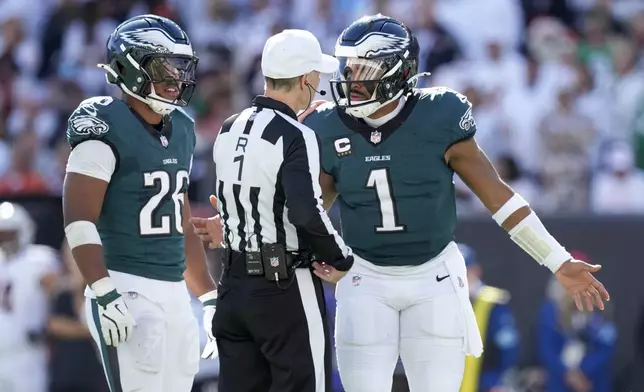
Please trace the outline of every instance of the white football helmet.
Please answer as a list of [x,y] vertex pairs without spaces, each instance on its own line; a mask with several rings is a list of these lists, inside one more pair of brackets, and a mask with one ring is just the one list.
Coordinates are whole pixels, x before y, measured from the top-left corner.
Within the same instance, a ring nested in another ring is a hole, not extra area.
[[0,203],[0,247],[5,253],[10,254],[17,252],[24,247],[33,243],[35,231],[35,226],[33,221],[25,209],[21,206],[14,203],[6,202]]

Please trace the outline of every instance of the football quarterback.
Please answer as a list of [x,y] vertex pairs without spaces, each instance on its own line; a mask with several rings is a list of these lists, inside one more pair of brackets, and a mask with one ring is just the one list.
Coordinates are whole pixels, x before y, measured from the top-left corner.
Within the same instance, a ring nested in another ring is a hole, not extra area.
[[98,65],[105,70],[108,83],[118,86],[123,92],[122,100],[108,96],[90,98],[82,102],[69,118],[66,137],[72,149],[67,166],[63,198],[66,237],[78,266],[88,285],[86,311],[91,333],[99,348],[111,391],[189,392],[199,364],[198,325],[193,315],[188,288],[204,303],[208,330],[214,311],[217,290],[206,268],[203,246],[189,222],[190,206],[186,195],[195,144],[194,122],[181,108],[188,104],[195,88],[195,75],[198,59],[185,32],[170,19],[154,15],[144,15],[132,18],[120,24],[107,40],[107,63]]
[[[572,260],[571,256],[548,232],[524,199],[503,182],[475,140],[476,127],[471,104],[462,94],[445,87],[417,89],[419,44],[409,28],[397,20],[381,15],[362,17],[344,30],[337,42],[335,54],[340,61],[338,77],[330,82],[333,100],[300,117],[320,138],[322,167],[321,182],[325,207],[329,208],[336,198],[340,208],[343,237],[357,258],[348,278],[337,282],[336,351],[341,379],[346,392],[387,392],[391,390],[394,369],[400,355],[412,392],[456,392],[460,389],[466,354],[478,356],[482,353],[482,343],[470,301],[464,260],[455,243],[456,212],[453,176],[456,172],[487,207],[496,222],[509,232],[511,238],[540,264],[548,267],[580,304],[583,296],[590,311],[593,307],[592,298],[600,308],[608,293],[592,275],[599,267]],[[319,266],[316,272],[322,278],[335,276],[332,266]]]

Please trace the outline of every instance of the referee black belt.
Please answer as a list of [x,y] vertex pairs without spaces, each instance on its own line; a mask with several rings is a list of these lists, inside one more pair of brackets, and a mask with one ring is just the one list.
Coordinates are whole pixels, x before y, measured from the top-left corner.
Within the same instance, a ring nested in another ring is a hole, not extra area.
[[[240,252],[228,249],[224,249],[222,258],[225,267],[229,267],[234,262],[246,262],[246,257],[250,255],[258,259],[261,257],[261,252]],[[296,268],[310,268],[310,258],[304,254],[290,252],[286,252],[286,262],[287,268],[295,267]]]

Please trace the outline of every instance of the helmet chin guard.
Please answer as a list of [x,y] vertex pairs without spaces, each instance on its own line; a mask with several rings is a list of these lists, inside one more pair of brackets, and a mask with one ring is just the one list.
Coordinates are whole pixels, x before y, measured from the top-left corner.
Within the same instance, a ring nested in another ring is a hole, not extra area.
[[167,102],[164,102],[164,98],[157,95],[153,85],[151,85],[151,93],[147,96],[153,99],[147,99],[145,100],[149,107],[155,112],[161,115],[165,115],[169,114],[177,108],[177,106]]
[[357,118],[367,118],[384,106],[399,99],[399,98],[403,96],[403,91],[401,90],[392,98],[386,101],[382,102],[375,97],[376,91],[369,100],[349,104],[349,99],[336,97],[337,92],[333,89],[331,89],[334,99],[334,100],[339,107],[343,107],[346,113]]

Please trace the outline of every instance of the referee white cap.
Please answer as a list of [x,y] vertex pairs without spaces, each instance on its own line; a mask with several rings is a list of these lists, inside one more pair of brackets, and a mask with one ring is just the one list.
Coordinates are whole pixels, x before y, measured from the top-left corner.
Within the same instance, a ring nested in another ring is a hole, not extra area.
[[274,79],[285,79],[297,77],[315,71],[322,73],[333,73],[337,71],[339,67],[339,61],[332,56],[323,54],[319,43],[316,37],[310,32],[305,30],[291,29],[287,29],[269,38],[266,43],[263,50],[261,64],[262,72],[264,76]]

